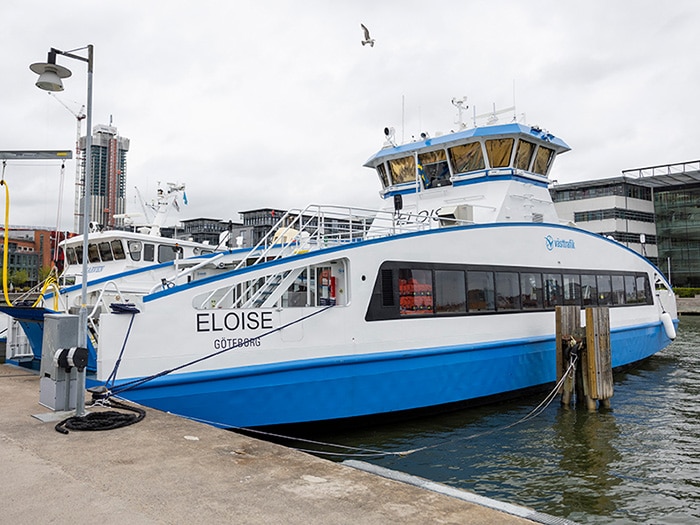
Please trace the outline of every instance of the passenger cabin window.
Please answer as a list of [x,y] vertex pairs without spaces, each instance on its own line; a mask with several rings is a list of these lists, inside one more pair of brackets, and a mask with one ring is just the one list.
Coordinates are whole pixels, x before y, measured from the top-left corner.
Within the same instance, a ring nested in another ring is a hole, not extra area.
[[538,273],[521,273],[520,275],[521,305],[523,309],[541,309],[543,306],[543,297],[542,276]]
[[436,150],[438,151],[429,152],[418,155],[419,164],[418,165],[418,172],[423,184],[426,189],[444,186],[451,185],[450,176],[445,150]]
[[485,164],[482,150],[481,143],[477,142],[470,143],[456,146],[448,149],[451,164],[455,174],[464,173],[485,169]]
[[516,169],[529,170],[536,146],[535,144],[524,140],[519,140],[516,152],[514,166]]
[[648,276],[643,273],[610,273],[602,271],[587,273],[571,270],[564,274],[545,269],[497,266],[489,267],[454,264],[416,263],[417,267],[404,262],[386,262],[379,268],[365,319],[371,321],[432,316],[450,317],[487,314],[506,315],[536,311],[552,311],[559,305],[620,307],[653,304],[653,296]]
[[467,311],[465,271],[439,270],[435,270],[435,312],[438,314],[444,314],[463,313]]
[[392,184],[399,184],[416,181],[416,171],[415,158],[412,156],[397,159],[393,159],[388,162],[390,170]]
[[400,315],[433,314],[433,296],[432,273],[430,270],[413,269],[399,269],[398,273],[399,281],[400,309]]
[[514,143],[514,139],[510,138],[503,138],[501,139],[490,139],[485,141],[485,144],[490,166],[491,168],[508,167],[510,164]]
[[469,311],[491,311],[495,310],[495,301],[494,303],[495,292],[493,276],[493,272],[483,271],[469,271],[467,275],[468,289],[467,295],[468,299],[468,307]]
[[542,175],[546,175],[554,157],[554,150],[541,146],[537,150],[535,161],[533,167],[533,171],[538,174]]
[[155,248],[154,244],[144,243],[143,257],[144,261],[154,262],[155,258]]

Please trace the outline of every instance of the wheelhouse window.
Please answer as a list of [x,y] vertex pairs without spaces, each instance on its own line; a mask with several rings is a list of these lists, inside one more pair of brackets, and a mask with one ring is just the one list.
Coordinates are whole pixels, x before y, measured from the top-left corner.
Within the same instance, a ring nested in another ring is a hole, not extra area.
[[384,164],[379,164],[376,169],[381,182],[383,187],[385,188],[389,186],[389,181],[385,166]]
[[401,184],[415,181],[416,175],[415,157],[411,156],[395,159],[393,159],[388,162],[390,170],[391,178],[393,184]]
[[143,254],[144,261],[148,261],[153,262],[155,259],[155,246],[152,244],[148,243],[144,243],[144,247]]
[[490,166],[492,168],[509,167],[514,144],[514,139],[510,138],[503,138],[501,139],[494,139],[486,140],[485,144]]
[[71,248],[72,247],[67,247],[65,251],[68,264],[74,265],[79,263],[80,262],[77,257],[75,249]]
[[465,275],[464,271],[442,270],[435,270],[435,313],[440,314],[463,313],[467,311],[466,290]]
[[100,262],[98,246],[95,244],[90,243],[88,247],[88,261],[91,262]]
[[469,271],[467,275],[468,290],[467,293],[469,311],[495,311],[495,292],[493,272],[487,271]]
[[452,166],[454,174],[465,173],[485,169],[485,164],[481,144],[482,143],[476,142],[460,145],[449,148],[449,156]]
[[423,184],[426,189],[444,186],[451,185],[450,176],[445,150],[435,151],[424,153],[418,155],[419,164],[418,165],[418,172]]
[[112,261],[113,257],[110,244],[110,243],[106,241],[104,242],[100,242],[98,246],[99,248],[100,257],[102,261]]
[[535,160],[533,167],[533,171],[538,174],[542,175],[546,175],[554,157],[554,150],[541,146],[537,150]]
[[122,260],[126,258],[123,246],[121,240],[117,239],[111,241],[111,246],[113,255],[115,260]]
[[525,170],[529,170],[532,159],[536,148],[535,144],[524,140],[519,140],[516,152],[514,167],[518,169]]
[[142,243],[139,241],[129,241],[129,250],[132,261],[140,261],[142,254]]
[[158,262],[167,262],[173,260],[177,258],[178,254],[181,250],[178,246],[166,245],[158,245]]
[[432,271],[420,269],[399,269],[398,275],[399,279],[400,311],[400,315],[433,314],[433,296]]

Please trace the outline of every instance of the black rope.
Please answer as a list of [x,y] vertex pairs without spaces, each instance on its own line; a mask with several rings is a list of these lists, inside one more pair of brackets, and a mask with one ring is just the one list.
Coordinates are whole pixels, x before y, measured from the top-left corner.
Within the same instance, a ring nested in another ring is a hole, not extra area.
[[72,416],[58,423],[55,427],[56,431],[63,434],[68,434],[69,430],[82,431],[102,431],[125,427],[136,423],[144,419],[146,415],[145,410],[124,404],[112,399],[109,404],[113,407],[135,412],[135,414],[113,411],[94,412],[86,414],[85,416]]

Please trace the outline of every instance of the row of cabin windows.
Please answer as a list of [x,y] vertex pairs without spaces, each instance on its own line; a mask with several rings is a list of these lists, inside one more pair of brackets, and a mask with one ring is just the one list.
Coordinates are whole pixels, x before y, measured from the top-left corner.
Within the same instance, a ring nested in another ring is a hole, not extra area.
[[553,309],[556,305],[605,306],[652,304],[653,298],[646,274],[621,273],[611,274],[594,274],[575,272],[566,273],[562,272],[501,270],[420,268],[397,268],[393,269],[382,269],[378,284],[381,288],[381,304],[383,309],[392,308],[395,314],[370,315],[369,318],[391,318],[421,315],[456,315],[477,312],[496,312]]
[[[156,245],[149,243],[142,243],[139,241],[131,241],[129,244],[129,254],[132,260],[137,261],[143,260],[149,262],[156,262],[156,250],[157,252],[157,262],[167,262],[175,259],[180,249],[179,247],[170,245]],[[89,263],[107,262],[115,260],[122,260],[126,259],[126,254],[121,240],[115,239],[111,241],[105,241],[97,243],[89,243],[88,248],[88,259]],[[73,265],[82,264],[82,259],[83,247],[82,246],[70,247],[66,248],[66,256],[68,263]]]
[[417,154],[418,165],[414,155],[389,160],[384,164],[377,165],[377,170],[384,188],[392,185],[412,182],[419,178],[426,189],[452,184],[449,176],[486,169],[486,157],[490,168],[502,168],[509,167],[546,175],[554,157],[554,150],[522,139],[517,140],[517,148],[515,138],[499,138],[467,143],[448,148]]

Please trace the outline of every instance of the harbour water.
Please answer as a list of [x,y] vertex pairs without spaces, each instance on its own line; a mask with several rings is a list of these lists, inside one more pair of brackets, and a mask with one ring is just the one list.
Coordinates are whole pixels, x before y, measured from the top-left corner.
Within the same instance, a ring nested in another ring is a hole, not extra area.
[[529,396],[515,401],[433,417],[323,436],[323,441],[392,453],[416,450],[404,455],[389,454],[348,456],[504,501],[531,507],[538,511],[584,524],[700,524],[700,316],[684,316],[681,320],[678,339],[665,350],[629,371],[616,375],[611,410],[589,413],[583,408],[562,408],[558,398],[539,415],[509,428],[505,428],[527,415],[540,403],[544,395]]

